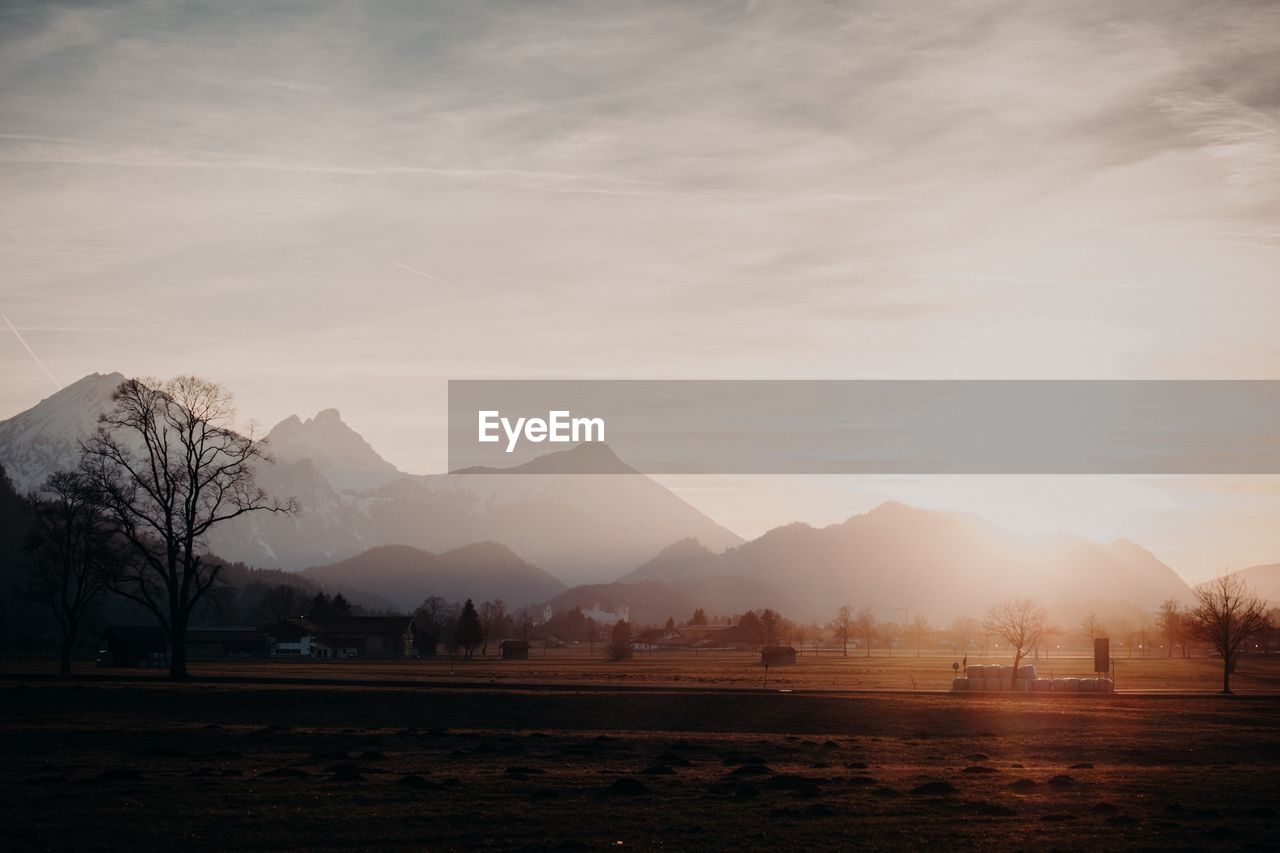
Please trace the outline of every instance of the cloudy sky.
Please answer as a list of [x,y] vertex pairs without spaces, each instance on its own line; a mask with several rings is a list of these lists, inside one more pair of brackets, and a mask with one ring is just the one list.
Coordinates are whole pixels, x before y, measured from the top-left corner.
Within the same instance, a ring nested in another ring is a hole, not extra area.
[[[0,326],[0,417],[8,417],[89,371],[209,375],[234,389],[242,413],[264,423],[333,406],[387,458],[411,472],[443,469],[445,380],[482,377],[825,378],[1278,378],[1280,367],[1280,5],[1274,3],[754,2],[519,2],[4,3],[0,13],[0,307],[53,379],[9,328]],[[1189,576],[1280,557],[1280,488],[1269,478],[1124,482],[1068,481],[671,481],[683,494],[743,534],[794,518],[833,522],[884,496],[989,512],[1015,525],[1135,537]]]

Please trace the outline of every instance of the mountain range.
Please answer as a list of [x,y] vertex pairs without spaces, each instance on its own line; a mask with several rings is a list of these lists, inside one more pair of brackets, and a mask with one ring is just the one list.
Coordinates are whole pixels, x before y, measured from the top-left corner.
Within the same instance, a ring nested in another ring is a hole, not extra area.
[[[430,594],[504,598],[511,606],[548,602],[559,607],[628,604],[637,620],[655,621],[697,606],[721,615],[767,606],[806,618],[827,619],[838,605],[872,606],[887,620],[923,612],[936,622],[960,615],[979,615],[994,599],[1029,594],[1077,612],[1121,603],[1151,611],[1167,598],[1188,603],[1191,589],[1171,568],[1131,541],[1096,543],[1076,536],[1022,537],[1003,531],[974,516],[889,503],[825,528],[789,523],[746,543],[659,484],[628,467],[604,444],[589,444],[539,457],[513,473],[481,468],[426,476],[403,473],[382,457],[331,408],[311,418],[287,417],[268,433],[267,446],[275,462],[259,467],[258,482],[272,494],[298,497],[302,510],[293,516],[246,516],[221,526],[207,545],[225,560],[294,570],[327,587],[347,586],[408,609]],[[50,471],[75,465],[80,438],[93,430],[122,374],[92,374],[0,425],[0,460],[20,492],[33,489]],[[1245,570],[1260,594],[1280,601],[1280,564]]]
[[[287,417],[268,432],[266,445],[275,462],[258,467],[257,482],[272,495],[297,497],[301,510],[293,516],[250,514],[217,527],[206,544],[225,560],[296,570],[345,560],[381,545],[407,545],[435,554],[479,542],[497,541],[568,583],[608,581],[638,565],[673,541],[692,536],[718,550],[743,541],[668,490],[625,465],[606,445],[585,445],[539,458],[530,472],[516,475],[482,471],[418,476],[400,472],[344,423],[335,409],[325,409],[312,418]],[[96,428],[98,414],[109,407],[111,393],[125,377],[113,373],[89,375],[0,424],[0,459],[20,493],[36,488],[51,471],[76,466],[80,440]]]
[[494,542],[482,542],[461,547],[439,555],[404,545],[378,546],[341,562],[305,569],[300,575],[325,587],[358,581],[360,587],[388,600],[398,609],[410,611],[431,595],[439,595],[449,601],[502,599],[511,607],[543,602],[564,590],[564,583],[541,569],[526,562],[505,546]]
[[757,585],[757,593],[773,588],[777,601],[786,602],[797,612],[828,618],[841,603],[872,607],[882,619],[901,621],[908,612],[926,614],[934,620],[982,613],[996,598],[1030,596],[1053,602],[1059,610],[1080,611],[1125,602],[1151,611],[1170,598],[1186,604],[1191,598],[1190,588],[1173,570],[1143,548],[1123,539],[1102,545],[1075,536],[1027,537],[1013,535],[968,514],[921,509],[890,502],[838,524],[817,528],[799,522],[770,530],[759,538],[716,554],[694,542],[677,543],[619,580],[623,585],[660,580],[686,590],[692,582],[728,577]]

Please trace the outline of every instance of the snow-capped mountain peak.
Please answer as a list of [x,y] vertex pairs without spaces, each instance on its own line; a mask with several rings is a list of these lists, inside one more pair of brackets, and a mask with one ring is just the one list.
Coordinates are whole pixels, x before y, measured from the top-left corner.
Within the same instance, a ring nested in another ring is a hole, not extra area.
[[0,423],[0,460],[17,490],[22,493],[35,489],[54,471],[74,468],[80,460],[80,441],[97,431],[98,416],[111,408],[111,395],[126,378],[120,373],[92,373],[61,389],[26,411]]

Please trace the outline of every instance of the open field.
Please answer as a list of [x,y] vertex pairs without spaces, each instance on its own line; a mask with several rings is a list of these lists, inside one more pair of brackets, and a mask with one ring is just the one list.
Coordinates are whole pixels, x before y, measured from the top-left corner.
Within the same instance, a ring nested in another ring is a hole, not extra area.
[[[681,687],[760,688],[765,675],[757,654],[745,652],[643,654],[623,663],[608,662],[599,650],[592,657],[583,649],[535,650],[528,661],[503,661],[493,656],[465,661],[446,657],[409,661],[344,660],[339,661],[238,660],[193,662],[192,673],[202,677],[287,679],[518,684],[647,685]],[[950,690],[954,657],[949,655],[842,657],[837,653],[803,654],[794,667],[771,667],[767,677],[769,689],[872,690]],[[1201,657],[1191,658],[1116,658],[1117,691],[1217,692],[1221,687],[1221,659]],[[1240,693],[1280,693],[1280,656],[1242,658],[1232,679],[1233,690]],[[1093,657],[1055,657],[1031,661],[1043,676],[1085,676],[1091,674]],[[49,660],[0,660],[0,672],[53,672]],[[75,671],[94,676],[158,675],[157,671],[98,669],[89,662],[81,662]],[[1011,663],[1009,658],[973,656],[969,663]]]
[[955,696],[941,693],[840,695],[749,690],[616,686],[587,689],[427,688],[208,683],[29,681],[11,674],[0,682],[0,807],[8,849],[281,849],[450,849],[483,845],[501,848],[594,849],[609,846],[686,849],[879,847],[1112,848],[1280,848],[1280,814],[1273,780],[1280,765],[1280,698],[1125,696],[1050,702],[1027,696]]

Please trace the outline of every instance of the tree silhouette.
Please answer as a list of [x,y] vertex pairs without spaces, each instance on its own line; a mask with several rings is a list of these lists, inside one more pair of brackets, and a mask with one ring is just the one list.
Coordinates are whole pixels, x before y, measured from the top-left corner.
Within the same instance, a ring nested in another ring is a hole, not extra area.
[[342,593],[338,592],[332,599],[331,604],[332,615],[341,617],[351,615],[352,610],[352,606]]
[[112,529],[128,544],[131,556],[126,569],[111,580],[111,589],[151,610],[170,637],[170,678],[186,679],[186,634],[194,608],[218,586],[222,563],[204,559],[203,544],[210,531],[221,523],[252,512],[290,513],[297,509],[296,500],[275,501],[256,485],[254,469],[259,462],[269,459],[260,440],[232,429],[234,413],[230,393],[218,384],[189,376],[182,376],[159,384],[126,379],[112,394],[112,408],[100,416],[97,434],[82,444],[82,470]]
[[629,660],[632,656],[632,650],[630,646],[631,632],[629,623],[625,620],[621,620],[612,627],[608,647],[608,658],[613,661]]
[[442,642],[447,640],[445,629],[445,625],[450,609],[449,603],[442,597],[438,595],[431,595],[426,598],[414,613],[416,623],[424,631]]
[[933,630],[929,623],[927,618],[922,614],[918,614],[908,628],[906,633],[910,637],[916,651],[916,657],[920,657],[921,653],[921,647],[928,639],[932,635]]
[[1174,646],[1179,642],[1185,626],[1184,615],[1177,601],[1169,599],[1162,604],[1156,616],[1156,624],[1163,634],[1167,644],[1167,657],[1172,657]]
[[1018,668],[1024,656],[1039,643],[1048,625],[1048,616],[1044,608],[1032,599],[1023,598],[1001,600],[990,607],[982,628],[987,634],[999,637],[1009,643],[1014,652],[1012,688],[1017,689]]
[[479,617],[472,600],[467,598],[458,617],[455,633],[457,645],[462,648],[467,659],[471,658],[474,650],[482,640],[483,632]]
[[82,474],[57,471],[44,482],[39,495],[29,498],[31,524],[24,547],[29,567],[27,592],[32,599],[49,606],[59,627],[60,673],[70,674],[71,658],[83,618],[105,591],[111,575],[118,570],[121,556],[114,544],[101,509],[95,502]]
[[873,611],[869,608],[862,608],[857,614],[850,627],[853,632],[865,643],[866,657],[871,657],[872,646],[877,630],[877,623]]
[[505,602],[501,599],[494,600],[483,602],[479,609],[479,614],[483,637],[481,651],[482,655],[487,655],[487,647],[496,634],[504,630],[507,618]]
[[851,608],[847,605],[843,605],[838,610],[833,625],[835,631],[840,640],[842,649],[842,656],[848,657],[848,643],[851,629],[852,617],[852,613]]
[[314,619],[329,617],[333,615],[333,605],[332,600],[328,594],[322,591],[318,591],[312,598],[306,613],[307,618]]
[[1088,639],[1091,647],[1097,638],[1107,635],[1107,630],[1099,618],[1095,613],[1090,612],[1085,618],[1081,626],[1081,631]]
[[300,614],[306,597],[298,587],[283,583],[272,586],[265,592],[255,608],[256,617],[267,625],[273,625]]
[[1190,611],[1190,622],[1195,635],[1212,644],[1223,660],[1223,694],[1230,694],[1229,678],[1235,667],[1239,649],[1248,638],[1265,630],[1269,626],[1264,602],[1256,596],[1240,577],[1225,574],[1193,589],[1197,605]]
[[766,608],[760,613],[760,643],[762,647],[772,646],[776,644],[779,627],[779,617],[772,609]]

